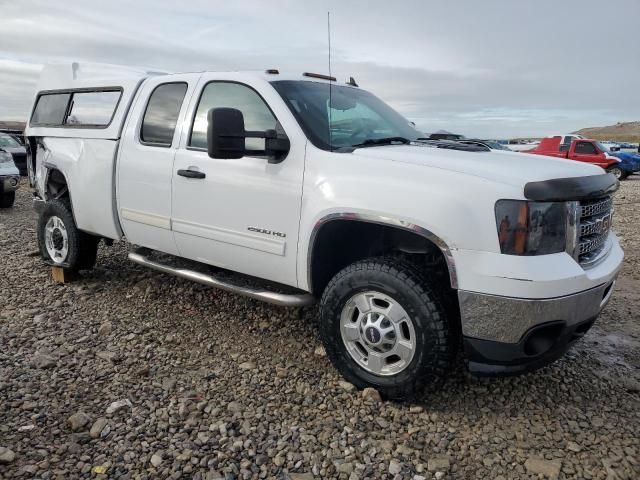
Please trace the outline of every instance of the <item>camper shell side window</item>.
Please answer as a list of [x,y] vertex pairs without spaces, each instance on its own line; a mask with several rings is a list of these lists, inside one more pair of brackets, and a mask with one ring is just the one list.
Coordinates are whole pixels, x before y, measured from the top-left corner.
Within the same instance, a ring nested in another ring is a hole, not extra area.
[[34,126],[66,128],[106,128],[111,124],[122,95],[122,87],[104,87],[100,88],[94,88],[48,91],[39,92],[29,126]]

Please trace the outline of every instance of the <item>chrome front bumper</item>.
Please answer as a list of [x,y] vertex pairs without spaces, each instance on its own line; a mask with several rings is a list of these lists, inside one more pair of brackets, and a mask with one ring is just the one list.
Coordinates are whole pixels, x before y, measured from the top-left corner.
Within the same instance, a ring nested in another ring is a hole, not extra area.
[[551,322],[560,322],[569,327],[590,319],[595,319],[610,299],[616,278],[595,288],[567,296],[544,299],[526,299],[496,296],[459,290],[458,294],[463,336],[497,342],[514,344],[519,342],[530,330],[539,325]]
[[547,299],[521,299],[479,294],[459,291],[463,336],[462,340],[468,370],[475,375],[514,375],[538,369],[558,359],[578,340],[587,333],[610,298],[615,282],[615,278],[599,286],[573,295]]
[[15,175],[11,175],[7,176],[0,176],[0,183],[2,188],[0,190],[3,192],[11,192],[19,189],[20,177]]

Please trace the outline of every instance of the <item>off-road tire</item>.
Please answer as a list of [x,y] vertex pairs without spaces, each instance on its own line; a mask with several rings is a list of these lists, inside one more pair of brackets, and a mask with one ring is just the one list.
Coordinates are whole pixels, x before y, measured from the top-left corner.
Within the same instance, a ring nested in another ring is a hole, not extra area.
[[[357,262],[345,268],[333,277],[323,293],[320,306],[320,335],[328,357],[336,369],[350,382],[359,388],[374,387],[386,398],[397,400],[411,400],[424,390],[437,391],[452,368],[455,352],[454,330],[450,324],[446,309],[441,298],[429,284],[427,277],[409,263],[394,257],[378,257]],[[404,308],[411,320],[416,336],[416,349],[412,360],[405,369],[392,376],[375,375],[361,367],[350,355],[342,339],[340,328],[340,319],[342,310],[348,300],[360,291],[378,291],[395,299]]]
[[9,208],[13,206],[15,201],[15,191],[11,191],[13,192],[6,192],[1,194],[0,197],[0,208]]
[[[81,231],[76,226],[68,199],[54,199],[46,202],[45,206],[39,216],[37,227],[38,243],[42,257],[46,263],[64,268],[73,271],[85,270],[93,268],[96,262],[98,246],[100,238]],[[52,260],[46,247],[45,238],[45,227],[50,217],[56,216],[62,220],[66,229],[68,244],[68,251],[66,257],[62,263],[57,263]]]

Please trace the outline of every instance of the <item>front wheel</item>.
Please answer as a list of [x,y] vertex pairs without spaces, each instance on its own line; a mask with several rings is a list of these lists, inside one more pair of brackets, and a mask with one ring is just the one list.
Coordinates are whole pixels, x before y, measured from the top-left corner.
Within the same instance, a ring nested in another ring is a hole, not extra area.
[[608,168],[607,167],[607,172],[612,174],[619,180],[623,180],[625,177],[625,173],[620,167],[616,166],[612,166]]
[[355,263],[345,268],[334,277],[326,288],[321,301],[321,316],[320,332],[328,357],[336,369],[349,381],[360,388],[373,387],[386,397],[398,400],[410,399],[426,388],[433,390],[438,388],[450,369],[455,345],[444,306],[422,275],[409,264],[396,258],[375,258]]
[[96,261],[99,238],[81,231],[76,226],[68,200],[55,199],[47,202],[39,217],[37,229],[39,246],[43,259],[51,265],[74,271],[93,268]]
[[11,191],[13,192],[6,192],[0,195],[0,208],[9,208],[13,206],[15,201],[15,191]]

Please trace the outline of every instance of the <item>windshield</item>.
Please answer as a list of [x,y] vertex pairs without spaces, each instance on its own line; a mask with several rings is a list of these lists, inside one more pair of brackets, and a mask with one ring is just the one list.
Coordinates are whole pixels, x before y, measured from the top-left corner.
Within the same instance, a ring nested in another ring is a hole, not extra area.
[[600,142],[595,142],[600,150],[603,152],[609,152],[611,151],[609,147]]
[[12,137],[7,135],[0,135],[0,147],[18,147],[22,146]]
[[329,108],[329,84],[305,81],[276,81],[271,83],[295,116],[309,139],[316,147],[327,150],[349,147],[365,144],[376,145],[405,140],[415,140],[423,135],[409,124],[407,120],[382,101],[370,93],[357,88],[335,85],[331,85],[331,108]]

